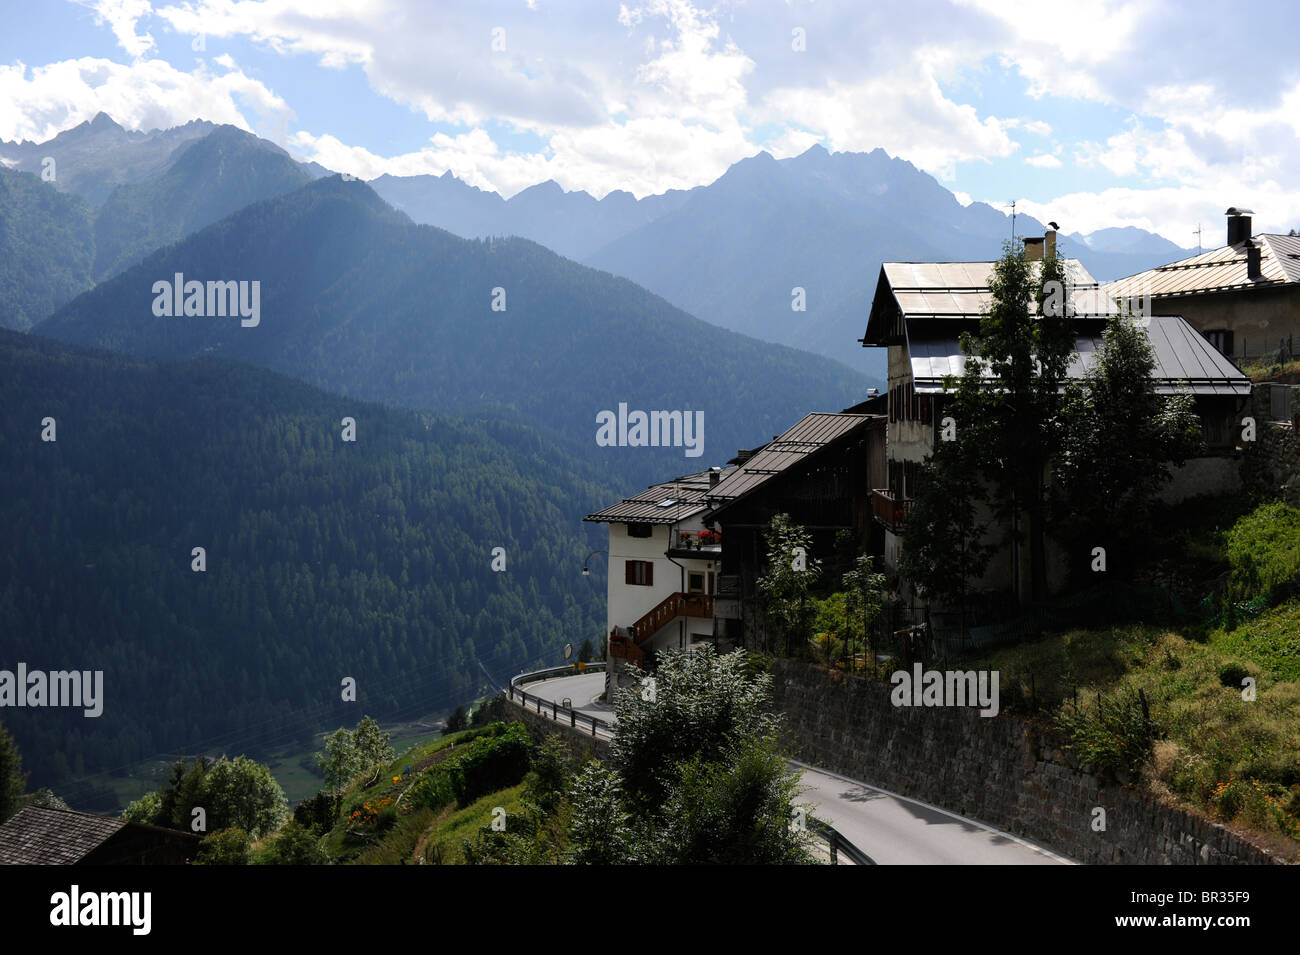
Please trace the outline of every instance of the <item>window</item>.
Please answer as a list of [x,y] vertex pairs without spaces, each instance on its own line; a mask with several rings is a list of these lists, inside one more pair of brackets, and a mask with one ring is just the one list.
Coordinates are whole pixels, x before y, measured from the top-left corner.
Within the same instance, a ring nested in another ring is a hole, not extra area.
[[629,523],[627,526],[627,533],[629,537],[638,538],[648,538],[652,536],[652,525],[648,523]]
[[634,560],[627,560],[625,564],[625,584],[632,585],[653,586],[653,562]]
[[705,574],[701,572],[688,572],[688,593],[705,593]]
[[1221,330],[1208,330],[1203,333],[1204,337],[1222,354],[1226,356],[1231,356],[1233,351],[1233,332],[1228,330]]

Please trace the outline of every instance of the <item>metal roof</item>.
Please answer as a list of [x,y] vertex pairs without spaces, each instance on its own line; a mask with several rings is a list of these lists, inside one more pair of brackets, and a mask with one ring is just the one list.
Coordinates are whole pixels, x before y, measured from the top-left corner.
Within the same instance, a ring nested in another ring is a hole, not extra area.
[[[990,287],[996,262],[887,262],[883,263],[863,340],[864,344],[879,340],[885,332],[881,324],[889,320],[883,312],[896,307],[905,318],[977,320],[989,312],[993,299]],[[1063,258],[1062,262],[1070,289],[1069,300],[1075,314],[1081,317],[1113,315],[1118,309],[1115,301],[1077,259]],[[1041,260],[1029,263],[1031,276],[1036,278],[1042,267]],[[1036,304],[1031,302],[1030,309],[1036,311]]]
[[[651,486],[644,492],[585,517],[583,521],[673,524],[696,515],[708,508],[705,496],[709,489],[710,471],[707,470]],[[720,483],[738,469],[733,466],[720,469]],[[667,506],[662,506],[664,501],[673,501]]]
[[1104,287],[1108,294],[1117,297],[1139,297],[1149,293],[1153,299],[1284,285],[1300,283],[1300,237],[1270,234],[1262,234],[1253,238],[1261,253],[1261,278],[1253,280],[1247,277],[1247,250],[1244,242],[1215,249],[1109,283]]
[[[1145,328],[1157,362],[1152,376],[1157,394],[1170,394],[1185,390],[1197,395],[1250,395],[1251,381],[1180,316],[1157,316],[1138,320]],[[966,359],[955,336],[934,337],[927,335],[927,322],[906,322],[911,368],[916,391],[922,394],[942,393],[945,375],[961,376]],[[1075,354],[1067,370],[1067,376],[1078,380],[1092,368],[1102,344],[1101,333],[1087,332],[1078,335]]]
[[872,419],[871,415],[836,413],[810,413],[785,432],[758,450],[748,459],[733,469],[707,495],[714,504],[731,501],[751,492],[769,480],[827,446],[844,437]]
[[26,806],[0,826],[0,864],[75,864],[128,824],[123,820],[74,811],[34,806]]

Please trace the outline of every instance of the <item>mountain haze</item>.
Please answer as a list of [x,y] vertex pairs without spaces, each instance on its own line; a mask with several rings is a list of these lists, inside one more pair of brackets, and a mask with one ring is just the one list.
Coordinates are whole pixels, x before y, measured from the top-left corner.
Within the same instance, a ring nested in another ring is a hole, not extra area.
[[[278,371],[334,392],[416,408],[458,412],[510,408],[567,438],[576,453],[643,484],[719,462],[782,431],[811,408],[838,410],[862,399],[867,381],[846,367],[813,355],[765,343],[698,321],[630,282],[577,264],[524,239],[466,241],[436,228],[414,225],[361,182],[332,177],[243,209],[82,295],[38,327],[47,336],[149,357],[174,359],[219,354]],[[704,411],[704,455],[686,458],[683,448],[596,447],[596,415],[625,403],[630,410]],[[239,318],[155,317],[153,285],[178,273],[189,279],[259,281],[261,317],[257,327],[242,327]]]
[[[812,350],[883,378],[883,356],[858,346],[882,261],[995,259],[1011,232],[1010,217],[982,202],[963,205],[931,176],[879,149],[864,153],[831,153],[816,145],[799,156],[778,161],[765,151],[735,164],[710,185],[634,200],[627,193],[612,193],[599,201],[582,192],[565,192],[552,181],[532,187],[509,199],[468,186],[451,176],[383,177],[373,182],[378,192],[417,221],[437,225],[463,236],[524,235],[597,268],[630,278],[698,318],[769,341]],[[1080,258],[1100,281],[1129,274],[1178,258],[1184,251],[1151,232],[1101,229],[1089,238],[1061,233],[1060,254]],[[1024,215],[1017,217],[1017,235],[1043,234],[1044,224]],[[804,289],[806,311],[792,311],[792,289]]]
[[[581,517],[616,493],[604,480],[516,420],[466,421],[395,410],[323,393],[285,377],[218,358],[162,363],[85,349],[0,329],[0,531],[7,543],[0,580],[0,628],[5,635],[5,668],[103,670],[103,715],[86,719],[78,709],[6,709],[4,720],[20,745],[33,786],[50,785],[76,807],[116,805],[86,774],[183,751],[262,753],[369,714],[384,720],[444,713],[530,663],[557,661],[562,644],[602,634],[601,577],[582,577]],[[356,679],[357,704],[340,702],[340,680]],[[342,441],[342,418],[356,419],[356,443]],[[495,547],[505,548],[505,571],[491,569]],[[206,569],[191,566],[196,545],[206,548]],[[46,417],[54,419],[56,441],[41,440]]]

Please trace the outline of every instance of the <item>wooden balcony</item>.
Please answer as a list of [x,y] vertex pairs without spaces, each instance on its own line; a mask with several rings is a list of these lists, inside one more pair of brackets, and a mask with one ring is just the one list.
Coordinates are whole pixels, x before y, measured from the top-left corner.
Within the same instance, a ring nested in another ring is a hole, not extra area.
[[713,618],[713,597],[708,594],[673,593],[644,615],[629,628],[634,641],[638,646],[667,624],[679,617]]
[[907,516],[911,509],[913,502],[913,498],[897,497],[888,489],[872,489],[872,511],[874,519],[896,534],[902,532]]

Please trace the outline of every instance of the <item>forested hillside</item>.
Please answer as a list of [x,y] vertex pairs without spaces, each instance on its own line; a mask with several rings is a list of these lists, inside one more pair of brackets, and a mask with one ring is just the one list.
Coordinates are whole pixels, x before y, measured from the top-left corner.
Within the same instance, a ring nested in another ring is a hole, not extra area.
[[0,304],[0,326],[25,330],[50,315],[57,308],[90,286],[94,254],[90,211],[79,197],[59,192],[29,173],[16,172],[0,166]]
[[178,148],[162,175],[137,183],[117,187],[95,215],[95,278],[101,280],[142,259],[146,254],[175,241],[255,201],[289,192],[307,183],[312,177],[282,149],[232,126],[219,126],[203,139]]
[[[0,533],[8,543],[0,567],[0,623],[7,666],[104,671],[103,716],[86,719],[79,710],[16,708],[5,711],[35,785],[52,785],[74,805],[97,805],[95,788],[69,779],[160,754],[231,748],[248,754],[369,714],[381,719],[443,711],[531,662],[554,659],[563,643],[602,634],[602,581],[579,573],[587,548],[579,518],[616,492],[530,429],[507,420],[463,422],[360,403],[221,358],[162,364],[76,348],[35,336],[0,331]],[[356,679],[357,704],[340,702],[340,680]],[[342,441],[342,418],[355,418],[356,442]],[[192,570],[192,548],[206,548],[206,571]],[[495,547],[505,548],[506,570],[491,569]],[[44,418],[54,418],[55,441],[42,441]]]
[[[632,283],[582,266],[523,239],[466,241],[434,227],[413,225],[363,183],[334,177],[318,180],[288,195],[254,204],[148,259],[75,300],[39,327],[43,335],[151,357],[177,358],[216,353],[289,374],[326,389],[410,407],[459,412],[491,408],[515,410],[566,436],[582,455],[636,486],[724,461],[738,449],[769,440],[811,409],[837,411],[864,398],[866,380],[846,367],[817,356],[766,343],[696,320]],[[682,448],[597,447],[596,415],[622,403],[631,409],[704,411],[703,456],[686,457]],[[172,282],[177,272],[188,280],[259,281],[261,318],[250,328],[234,317],[160,317],[154,313],[156,281]]]

